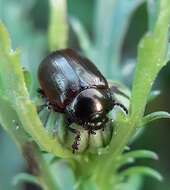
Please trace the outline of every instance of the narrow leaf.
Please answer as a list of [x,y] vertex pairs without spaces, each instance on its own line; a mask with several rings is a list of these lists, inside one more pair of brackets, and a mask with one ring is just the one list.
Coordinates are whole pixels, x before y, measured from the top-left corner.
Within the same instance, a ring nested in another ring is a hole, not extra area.
[[167,58],[167,62],[170,61],[170,43],[168,43],[168,47]]
[[89,36],[86,30],[80,21],[81,20],[79,20],[76,18],[75,17],[71,17],[70,19],[70,23],[72,27],[73,30],[77,36],[79,43],[80,46],[85,54],[89,57],[90,55],[91,46]]
[[[17,113],[21,123],[24,128],[25,131],[32,136],[37,143],[41,146],[41,148],[54,154],[58,156],[61,155],[65,156],[69,154],[69,152],[62,147],[58,140],[53,138],[48,135],[43,127],[41,122],[38,116],[36,108],[29,98],[29,95],[27,90],[23,73],[22,68],[20,63],[20,59],[19,52],[17,51],[11,51],[11,46],[7,51],[6,47],[0,45],[0,94],[1,97],[6,99],[11,105],[11,106]],[[2,24],[0,26],[0,37],[2,33],[2,35],[7,39],[2,39],[2,41],[0,41],[0,44],[2,44],[7,41],[9,41],[9,36],[6,30]]]
[[48,32],[48,38],[50,51],[53,51],[57,49],[66,48],[68,39],[67,14],[67,1],[65,0],[50,0],[50,16]]
[[0,38],[0,49],[2,49],[3,47],[4,51],[9,51],[7,52],[11,51],[10,47],[11,49],[11,42],[6,29],[0,19],[0,35],[1,33]]
[[123,177],[127,177],[138,174],[143,175],[149,176],[154,178],[158,180],[158,181],[162,181],[163,179],[162,175],[160,173],[153,169],[148,167],[142,166],[134,166],[136,167],[131,167],[127,169],[120,173],[120,177],[125,178]]
[[165,118],[166,119],[170,119],[170,113],[162,111],[157,111],[159,112],[154,112],[150,114],[149,114],[142,119],[142,126],[147,126],[145,125],[155,120]]
[[124,190],[137,190],[141,189],[142,185],[142,176],[138,175],[134,175],[130,177],[129,176],[128,180],[121,184],[119,185],[118,183],[118,188],[119,186],[121,187],[117,189],[121,190],[119,189]]
[[25,173],[21,173],[17,175],[16,175],[13,180],[13,185],[17,185],[17,184],[25,182],[30,182],[28,183],[34,184],[40,186],[40,183],[36,177],[32,175]]
[[152,151],[148,150],[136,150],[123,154],[123,158],[135,158],[133,159],[139,158],[143,158],[141,159],[146,158],[153,159],[157,160],[158,159],[158,155]]
[[147,2],[148,16],[149,14],[148,18],[149,30],[152,31],[153,31],[158,17],[160,5],[160,1],[158,0],[149,0],[145,1]]
[[167,46],[168,42],[168,29],[170,21],[170,7],[169,0],[165,0],[160,2],[160,10],[158,18],[154,28],[153,32],[147,33],[141,41],[139,45],[138,52],[138,61],[136,69],[135,76],[133,83],[132,93],[131,106],[131,117],[133,121],[138,120],[143,116],[147,100],[147,98],[152,87],[154,81],[158,73],[166,63]]
[[118,160],[118,167],[122,167],[122,165],[129,164],[133,163],[135,160],[136,159],[145,159],[143,158],[158,160],[158,155],[155,153],[151,151],[147,150],[136,150],[134,151],[130,151],[132,152],[124,153],[123,156],[122,154]]

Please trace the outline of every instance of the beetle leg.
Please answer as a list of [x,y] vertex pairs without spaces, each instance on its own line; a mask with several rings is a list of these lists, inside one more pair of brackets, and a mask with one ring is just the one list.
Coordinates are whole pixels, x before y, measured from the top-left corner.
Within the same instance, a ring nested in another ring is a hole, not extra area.
[[127,109],[123,104],[116,102],[114,102],[113,104],[113,108],[114,106],[118,106],[124,110],[126,114],[128,114],[128,110]]
[[116,86],[114,85],[113,84],[110,88],[112,94],[114,94],[115,93],[125,97],[128,99],[129,99],[131,98],[127,95]]
[[[123,92],[120,90],[119,89],[117,86],[112,85],[110,88],[111,94],[113,97],[114,93],[115,93],[127,98],[128,100],[129,98],[129,96],[128,96]],[[113,108],[115,106],[119,106],[120,107],[124,110],[126,114],[128,114],[128,110],[127,109],[123,104],[116,102],[113,101]]]
[[[38,88],[37,93],[38,91],[38,93],[41,97],[42,98],[44,99],[45,103],[45,104],[39,106],[40,108],[40,112],[43,108],[44,110],[44,107],[48,107],[47,108],[50,112],[52,110],[56,112],[62,112],[60,110],[55,107],[57,106],[55,106],[51,103],[49,101],[44,92],[41,88]],[[39,111],[39,108],[38,109]]]
[[70,127],[67,128],[73,133],[76,134],[75,139],[74,137],[74,141],[72,145],[72,150],[73,154],[76,153],[74,152],[80,148],[78,147],[80,144],[81,137],[80,136],[80,131],[72,128]]
[[40,113],[46,106],[49,111],[53,110],[53,108],[51,104],[50,105],[49,101],[45,100],[45,103],[41,105],[37,106],[37,112]]
[[46,96],[44,92],[41,88],[38,88],[37,91],[38,93],[41,97],[46,99]]
[[50,109],[50,105],[46,96],[45,95],[44,91],[40,88],[38,88],[37,91],[40,96],[40,97],[44,99],[45,103],[37,107],[39,108],[37,109],[39,114],[40,111],[41,112],[46,106],[49,110]]
[[83,124],[83,128],[88,131],[89,136],[91,134],[96,135],[96,132],[94,130],[96,129],[93,129],[89,126],[85,124],[84,126]]
[[88,134],[91,135],[89,134],[96,135],[95,129],[93,129],[89,127],[88,127],[84,129],[88,130]]
[[38,91],[38,93],[41,97],[42,98],[45,100],[45,104],[41,105],[45,107],[46,105],[48,109],[51,110],[52,109],[52,105],[47,98],[44,92],[41,88],[38,88],[37,93]]

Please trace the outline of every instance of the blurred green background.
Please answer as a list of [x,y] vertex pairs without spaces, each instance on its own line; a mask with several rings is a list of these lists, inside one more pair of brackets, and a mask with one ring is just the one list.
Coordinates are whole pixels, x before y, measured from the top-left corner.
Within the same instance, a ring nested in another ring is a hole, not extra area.
[[[2,20],[10,32],[13,48],[19,48],[21,51],[21,60],[24,67],[33,72],[34,79],[36,82],[36,69],[40,61],[48,52],[48,43],[47,34],[50,9],[48,0],[31,0],[27,1],[23,0],[0,0],[0,20]],[[132,149],[136,148],[149,149],[157,152],[160,158],[159,161],[147,161],[148,165],[152,166],[156,169],[161,172],[164,177],[164,181],[161,183],[149,178],[144,178],[144,183],[141,190],[170,190],[170,142],[169,138],[170,130],[170,121],[166,120],[153,122],[153,127],[148,127],[136,141],[131,146]],[[120,80],[130,88],[133,77],[133,73],[137,50],[137,45],[139,40],[146,31],[148,22],[147,17],[147,7],[145,3],[142,3],[133,13],[128,21],[123,40],[123,44],[121,44],[121,53],[120,62],[122,70],[118,72],[116,71],[114,77],[112,78]],[[25,184],[14,186],[12,184],[13,177],[19,172],[28,171],[27,167],[20,153],[10,138],[6,134],[0,127],[0,190],[19,190],[23,189],[32,190],[39,189],[29,184]],[[102,38],[108,40],[109,36],[108,28],[106,24],[109,16],[106,9],[104,14],[99,16],[101,16],[102,20],[99,19],[101,28],[97,28],[101,31],[93,32],[96,24],[95,16],[97,7],[97,0],[88,0],[84,1],[80,0],[68,0],[68,18],[75,17],[79,19],[89,34],[91,41],[95,41],[97,33],[101,39]],[[167,67],[162,70],[155,83],[154,88],[160,90],[161,94],[147,106],[147,113],[159,110],[170,111],[170,104],[169,100],[170,94],[170,66],[168,63]],[[77,37],[69,24],[69,47],[80,49]],[[116,22],[119,22],[119,15],[115,20],[113,25],[110,26],[110,30],[117,31],[117,26]],[[97,51],[107,51],[104,52],[106,59],[109,54],[105,55],[111,50],[109,49],[96,48]],[[102,64],[106,60],[102,57]],[[109,22],[112,22],[111,17]]]

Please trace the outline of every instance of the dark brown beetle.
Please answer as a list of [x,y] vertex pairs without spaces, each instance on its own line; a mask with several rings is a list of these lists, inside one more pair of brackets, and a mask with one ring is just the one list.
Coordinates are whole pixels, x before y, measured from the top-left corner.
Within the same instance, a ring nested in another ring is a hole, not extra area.
[[71,49],[66,49],[62,50],[56,51],[46,57],[41,63],[38,70],[38,76],[41,88],[40,93],[47,99],[48,103],[52,108],[56,112],[64,113],[66,117],[68,123],[68,127],[72,132],[76,134],[74,143],[72,144],[73,151],[78,150],[78,146],[80,139],[80,134],[79,130],[71,128],[69,125],[74,122],[75,123],[81,125],[84,129],[89,131],[89,134],[95,134],[95,130],[104,128],[106,122],[108,121],[107,114],[116,105],[120,106],[127,114],[127,109],[121,104],[116,102],[113,98],[114,91],[112,91],[103,75],[101,73],[93,63],[87,59],[79,55],[78,53]]

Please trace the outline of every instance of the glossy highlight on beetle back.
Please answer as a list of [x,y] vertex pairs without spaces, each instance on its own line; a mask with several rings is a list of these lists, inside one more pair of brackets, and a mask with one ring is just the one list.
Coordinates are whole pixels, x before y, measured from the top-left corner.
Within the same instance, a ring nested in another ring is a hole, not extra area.
[[103,88],[107,88],[108,86],[107,82],[103,76],[94,64],[89,61],[88,59],[84,58],[71,49],[67,49],[54,52],[45,58],[41,63],[39,67],[38,74],[39,81],[41,86],[44,91],[45,95],[49,98],[49,101],[53,104],[57,106],[60,111],[64,111],[66,105],[70,103],[77,94],[84,89],[91,87]]

